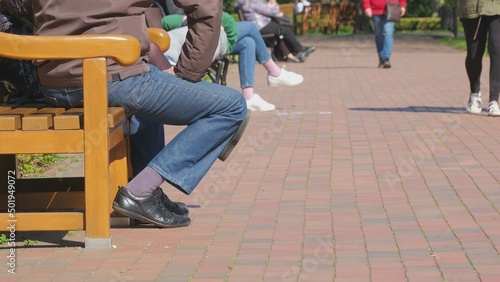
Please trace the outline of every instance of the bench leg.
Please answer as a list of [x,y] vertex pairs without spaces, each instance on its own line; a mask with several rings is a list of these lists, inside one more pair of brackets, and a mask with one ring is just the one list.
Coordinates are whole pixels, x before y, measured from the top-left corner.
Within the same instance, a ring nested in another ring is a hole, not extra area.
[[128,182],[129,176],[128,172],[131,171],[130,164],[128,157],[128,139],[125,139],[113,148],[110,152],[110,192],[109,199],[110,223],[111,227],[127,227],[131,225],[130,218],[124,216],[115,212],[112,206],[113,201],[116,194],[119,186],[125,186]]

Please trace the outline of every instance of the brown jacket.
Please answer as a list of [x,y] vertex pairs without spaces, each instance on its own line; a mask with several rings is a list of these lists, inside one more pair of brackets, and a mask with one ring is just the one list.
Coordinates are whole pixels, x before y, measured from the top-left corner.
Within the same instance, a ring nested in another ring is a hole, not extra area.
[[[33,0],[34,22],[34,35],[68,35],[91,34],[124,34],[131,35],[138,39],[141,44],[141,56],[137,62],[131,66],[123,67],[111,60],[108,61],[108,71],[109,81],[118,78],[122,80],[149,71],[148,58],[149,46],[144,11],[151,6],[151,0],[96,0],[74,1],[44,0]],[[180,77],[192,81],[198,81],[204,76],[208,67],[212,62],[208,54],[213,54],[216,48],[220,30],[220,21],[222,10],[222,2],[218,0],[206,0],[202,6],[195,0],[176,0],[186,13],[190,29],[186,41],[184,53],[189,55],[181,56],[182,61],[176,68],[176,74]],[[40,61],[35,63],[38,67],[40,83],[47,86],[64,87],[78,87],[82,85],[82,72],[80,59],[70,61]]]

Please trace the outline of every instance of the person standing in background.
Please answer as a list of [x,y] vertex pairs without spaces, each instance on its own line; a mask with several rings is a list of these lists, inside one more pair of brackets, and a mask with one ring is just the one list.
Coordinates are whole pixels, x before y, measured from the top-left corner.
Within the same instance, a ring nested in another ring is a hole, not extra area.
[[394,27],[395,23],[387,20],[387,1],[399,1],[401,8],[401,16],[405,15],[406,7],[406,0],[363,0],[362,3],[364,11],[367,17],[371,18],[374,25],[375,39],[376,46],[379,58],[379,68],[391,68],[391,64],[390,61],[392,53],[394,41]]
[[489,79],[490,85],[488,111],[488,115],[493,116],[500,116],[500,110],[498,104],[500,89],[500,0],[485,1],[473,0],[459,0],[459,17],[463,25],[467,48],[467,53],[465,61],[465,66],[470,85],[470,96],[466,107],[467,111],[473,114],[479,114],[482,110],[481,105],[482,101],[481,97],[480,80],[482,68],[482,61],[487,42],[490,60],[490,68]]

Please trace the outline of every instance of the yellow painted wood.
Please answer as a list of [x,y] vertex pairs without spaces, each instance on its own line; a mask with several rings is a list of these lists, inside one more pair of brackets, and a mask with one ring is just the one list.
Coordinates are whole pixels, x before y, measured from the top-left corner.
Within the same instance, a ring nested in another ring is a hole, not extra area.
[[[81,114],[62,113],[54,117],[54,128],[58,117],[66,115],[76,116],[74,130],[12,131],[0,131],[0,154],[41,153],[85,153],[85,213],[64,212],[16,213],[16,230],[80,230],[85,228],[87,238],[96,239],[110,239],[110,212],[111,194],[116,193],[117,185],[125,182],[123,175],[129,175],[123,163],[128,163],[127,158],[122,156],[124,149],[122,143],[127,144],[128,130],[124,130],[120,123],[125,117],[114,116],[109,124],[114,126],[112,131],[108,126],[108,119],[106,58],[112,59],[124,66],[135,63],[140,55],[140,44],[134,37],[123,35],[86,35],[64,36],[31,36],[0,33],[0,57],[26,60],[83,59],[84,114],[82,123]],[[55,193],[48,206],[66,205]],[[30,114],[29,110],[13,108],[6,111],[16,113],[20,117]],[[40,200],[39,204],[47,205],[47,198],[43,193],[39,196],[32,195],[33,201]],[[155,39],[163,49],[170,38],[161,35]],[[112,152],[113,162],[109,163],[110,143],[115,145],[116,152]],[[4,222],[8,222],[8,214],[2,213],[0,219]],[[68,205],[79,205],[72,200],[68,200]],[[29,200],[25,200],[28,207],[37,205],[29,205]],[[155,33],[167,33],[162,30]],[[0,230],[8,229],[4,225]],[[33,147],[33,140],[38,141]],[[114,183],[110,190],[110,182]],[[109,177],[112,170],[113,177]]]
[[128,154],[128,139],[124,139],[111,149],[109,153],[110,163],[109,170],[110,168],[110,177],[109,181],[110,185],[109,198],[109,204],[108,206],[112,217],[117,215],[114,211],[112,207],[112,203],[116,194],[118,191],[119,186],[125,186],[128,181],[128,167],[129,163]]
[[128,137],[128,132],[124,131],[126,130],[125,124],[124,126],[117,126],[116,128],[108,130],[110,131],[108,141],[108,146],[110,149],[117,145],[118,144],[123,140]]
[[2,33],[0,37],[0,57],[26,60],[39,59],[75,59],[105,57],[110,58],[123,65],[130,65],[136,62],[139,56],[141,46],[137,39],[128,35],[80,35],[58,36],[33,36]]
[[21,116],[19,115],[2,115],[4,114],[0,115],[0,131],[11,131],[21,129]]
[[52,231],[75,230],[84,230],[84,221],[85,217],[83,213],[77,212],[47,212],[43,213],[27,212],[25,213],[16,213],[14,218],[9,217],[9,214],[5,213],[0,214],[0,222],[5,223],[0,225],[0,231],[8,231],[9,224],[15,224],[16,231],[30,231],[34,230],[41,231]]
[[12,115],[19,115],[23,116],[28,115],[38,110],[38,108],[32,107],[17,107],[19,108],[14,108],[8,111],[3,113],[3,114]]
[[54,130],[72,130],[79,129],[83,128],[83,109],[81,108],[72,108],[54,117]]
[[157,44],[163,52],[167,51],[169,49],[170,45],[170,38],[167,32],[164,30],[160,28],[148,28],[148,33],[149,39]]
[[0,104],[0,114],[10,110],[14,107],[15,107],[14,105]]
[[53,116],[56,115],[60,114],[66,111],[64,108],[56,108],[50,107],[47,107],[40,109],[36,112],[33,114],[52,114]]
[[[21,131],[4,131],[0,132],[0,154],[13,154],[36,153],[83,153],[84,148],[83,139],[83,130],[59,130],[37,131]],[[34,144],[36,139],[36,147]]]
[[124,109],[120,107],[109,107],[108,110],[108,127],[111,128],[115,127],[117,125],[125,120],[126,118]]
[[50,114],[32,114],[22,118],[22,130],[36,131],[43,130],[47,130],[53,127],[53,116]]
[[110,238],[109,191],[109,158],[107,117],[108,113],[107,76],[102,75],[104,69],[106,71],[106,59],[102,58],[96,59],[85,59],[83,62],[83,80],[85,102],[84,103],[84,129],[85,149],[84,154],[85,162],[84,166],[85,170],[85,192],[86,214],[86,236],[90,238]]

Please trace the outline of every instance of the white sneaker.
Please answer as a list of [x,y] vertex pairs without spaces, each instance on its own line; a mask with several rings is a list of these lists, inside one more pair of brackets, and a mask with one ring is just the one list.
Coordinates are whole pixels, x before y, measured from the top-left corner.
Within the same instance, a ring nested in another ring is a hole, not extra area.
[[473,114],[477,114],[481,113],[482,109],[480,105],[481,105],[482,101],[481,97],[481,93],[475,94],[477,93],[472,93],[474,94],[471,94],[468,102],[466,108],[468,112]]
[[257,94],[254,94],[251,99],[246,101],[247,105],[247,109],[249,109],[253,111],[270,111],[275,110],[275,105],[268,103]]
[[491,101],[488,106],[488,115],[491,116],[500,116],[500,111],[499,106],[497,101]]
[[280,75],[277,77],[273,77],[269,75],[268,75],[267,79],[269,87],[270,86],[295,86],[301,84],[303,81],[303,76],[299,74],[285,70],[285,66],[283,66],[281,70]]

